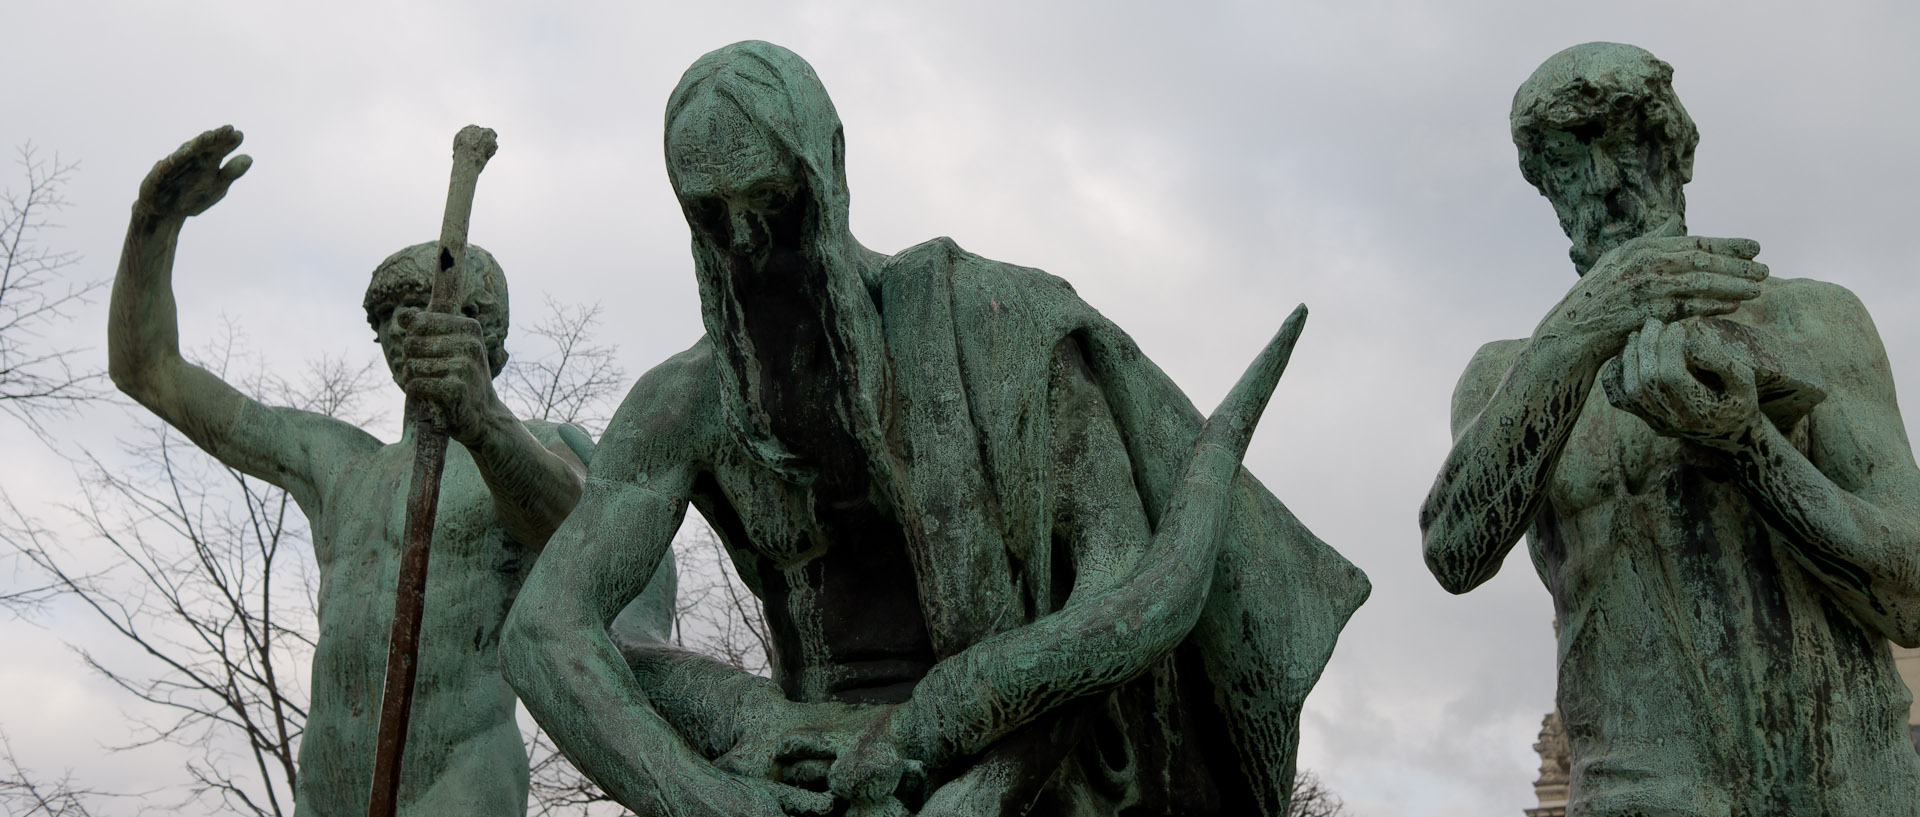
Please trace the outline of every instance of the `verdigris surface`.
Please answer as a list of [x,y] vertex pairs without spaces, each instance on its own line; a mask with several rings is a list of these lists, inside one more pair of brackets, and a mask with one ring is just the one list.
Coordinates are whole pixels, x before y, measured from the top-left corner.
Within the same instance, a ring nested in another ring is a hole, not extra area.
[[1591,42],[1547,60],[1515,95],[1511,123],[1524,174],[1552,203],[1570,240],[1578,281],[1528,338],[1490,343],[1475,355],[1453,397],[1454,447],[1421,513],[1427,564],[1446,589],[1463,593],[1491,577],[1524,532],[1538,572],[1553,596],[1559,629],[1559,706],[1572,749],[1569,815],[1920,815],[1920,762],[1907,735],[1908,694],[1892,665],[1887,641],[1920,644],[1920,479],[1900,417],[1885,351],[1865,308],[1842,287],[1811,280],[1770,278],[1753,240],[1688,236],[1682,187],[1689,180],[1698,132],[1671,88],[1672,67],[1633,46]]
[[[412,719],[399,794],[401,814],[521,815],[526,811],[529,760],[514,719],[514,696],[498,671],[498,631],[535,556],[578,498],[591,443],[579,428],[516,419],[496,397],[490,382],[506,362],[507,292],[501,268],[486,251],[470,247],[466,267],[472,317],[425,313],[438,245],[428,242],[396,252],[375,269],[363,305],[396,382],[440,408],[451,438],[435,531]],[[108,331],[109,370],[116,385],[225,464],[287,490],[308,517],[320,577],[317,638],[296,789],[296,813],[308,817],[364,815],[367,811],[379,706],[413,452],[410,435],[391,446],[347,423],[314,412],[264,405],[180,356],[172,276],[175,251],[184,220],[213,206],[252,162],[244,155],[222,162],[242,141],[239,131],[226,127],[204,133],[155,165],[139,189],[113,290]],[[671,564],[624,624],[663,631],[671,604]]]
[[[665,156],[691,231],[707,335],[639,380],[602,440],[579,508],[557,533],[511,614],[501,648],[508,676],[533,713],[584,771],[640,815],[1145,815],[1282,814],[1292,778],[1299,704],[1320,673],[1342,624],[1368,591],[1364,576],[1305,529],[1238,464],[1238,452],[1207,445],[1184,481],[1202,415],[1131,340],[1051,275],[978,257],[940,238],[889,257],[867,249],[850,234],[841,123],[812,67],[780,46],[746,41],[701,57],[667,103]],[[656,567],[690,504],[709,521],[764,607],[776,657],[771,681],[665,645],[628,644],[625,662],[604,627]],[[1237,403],[1208,431],[1252,429]]]

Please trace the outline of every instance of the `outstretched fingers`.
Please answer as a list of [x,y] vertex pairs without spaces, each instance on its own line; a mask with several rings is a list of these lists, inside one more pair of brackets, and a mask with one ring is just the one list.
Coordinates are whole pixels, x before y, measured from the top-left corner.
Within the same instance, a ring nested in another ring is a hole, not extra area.
[[136,210],[167,218],[183,218],[199,214],[223,198],[230,184],[248,171],[252,159],[244,155],[235,156],[223,166],[221,161],[240,146],[244,134],[229,125],[207,131],[184,143],[170,155],[156,163],[141,185]]

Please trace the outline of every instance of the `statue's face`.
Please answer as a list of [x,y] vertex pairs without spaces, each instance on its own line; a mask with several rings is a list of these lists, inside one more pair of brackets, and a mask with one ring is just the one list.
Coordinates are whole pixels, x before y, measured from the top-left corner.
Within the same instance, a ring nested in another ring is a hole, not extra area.
[[1683,181],[1673,170],[1672,148],[1640,127],[1607,127],[1597,123],[1587,126],[1575,126],[1545,133],[1539,147],[1545,170],[1543,186],[1556,211],[1563,229],[1574,244],[1572,256],[1582,275],[1603,253],[1633,238],[1655,232],[1678,220],[1684,207]]
[[[431,293],[425,281],[420,287],[408,287],[392,293],[372,307],[370,317],[375,325],[376,340],[381,347],[384,359],[396,384],[400,384],[401,366],[405,359],[404,349],[407,333],[404,327],[411,315],[427,309]],[[470,302],[461,309],[463,316],[478,318],[478,308]],[[488,350],[498,348],[502,339],[488,338]],[[482,284],[478,281],[470,280],[467,285],[468,291],[473,293]]]
[[690,106],[674,122],[668,133],[667,156],[678,172],[676,192],[690,226],[696,236],[744,261],[762,261],[773,246],[796,246],[804,226],[798,217],[803,210],[802,185],[794,157],[732,103],[710,97],[708,102]]

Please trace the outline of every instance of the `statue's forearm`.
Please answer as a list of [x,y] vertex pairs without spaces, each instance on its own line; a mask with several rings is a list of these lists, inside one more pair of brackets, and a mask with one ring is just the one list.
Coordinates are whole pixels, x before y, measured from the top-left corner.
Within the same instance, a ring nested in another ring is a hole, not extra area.
[[129,225],[110,298],[108,328],[109,375],[119,388],[146,404],[151,401],[155,389],[164,387],[166,362],[179,357],[177,310],[171,286],[171,275],[182,219],[156,217],[136,207]]
[[1182,589],[1207,580],[1184,576],[1145,575],[1126,591],[1065,609],[1031,624],[984,641],[938,664],[916,687],[912,696],[895,711],[889,727],[904,756],[938,767],[958,758],[972,757],[1015,730],[1072,701],[1116,687],[1138,675],[1190,632],[1203,604],[1204,594],[1182,593]]
[[[588,776],[630,809],[657,800],[659,792],[673,788],[673,780],[705,763],[648,704],[600,626],[562,601],[552,605],[532,603],[523,595],[503,631],[501,653],[504,673],[535,718]],[[525,609],[531,606],[543,609],[530,613]]]
[[664,644],[636,644],[631,642],[620,645],[629,667],[658,714],[675,728],[694,748],[712,759],[732,749],[745,735],[762,727],[771,728],[768,709],[786,700],[774,682],[695,653]]
[[1544,490],[1584,406],[1600,364],[1586,350],[1557,336],[1533,338],[1516,356],[1484,407],[1462,428],[1419,514],[1426,561],[1435,578],[1450,592],[1464,593],[1492,577],[1507,553],[1531,525],[1544,497]]
[[904,755],[934,766],[979,754],[996,741],[1062,705],[1114,688],[1134,678],[1184,640],[1204,609],[1242,455],[1214,441],[1221,429],[1209,426],[1161,520],[1161,527],[1134,569],[1106,589],[1078,588],[1066,607],[1029,625],[992,637],[935,666],[894,714],[890,728]]
[[538,442],[520,421],[502,406],[490,413],[483,438],[468,449],[493,497],[495,509],[507,533],[513,540],[536,550],[541,550],[580,498],[583,480],[578,468]]
[[1788,440],[1772,423],[1761,418],[1752,424],[1733,454],[1743,484],[1768,523],[1784,534],[1795,557],[1863,619],[1881,628],[1889,639],[1908,645],[1920,640],[1920,522],[1910,510],[1875,504],[1838,486]]

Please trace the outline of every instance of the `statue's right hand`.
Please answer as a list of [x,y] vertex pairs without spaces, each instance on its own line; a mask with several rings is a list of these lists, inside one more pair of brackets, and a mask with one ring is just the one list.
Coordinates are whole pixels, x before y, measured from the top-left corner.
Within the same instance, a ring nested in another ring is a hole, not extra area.
[[164,220],[180,220],[202,213],[223,198],[232,182],[245,173],[252,163],[249,156],[239,155],[222,165],[222,160],[240,145],[244,134],[229,125],[205,132],[183,144],[169,156],[157,162],[141,184],[138,198],[134,206],[135,213],[149,215]]
[[1751,239],[1686,236],[1649,236],[1630,240],[1602,256],[1543,321],[1541,331],[1570,336],[1584,343],[1597,363],[1618,354],[1628,334],[1640,328],[1649,319],[1669,323],[1691,317],[1729,313],[1760,294],[1760,283],[1770,274],[1766,265],[1753,260],[1761,248]]

